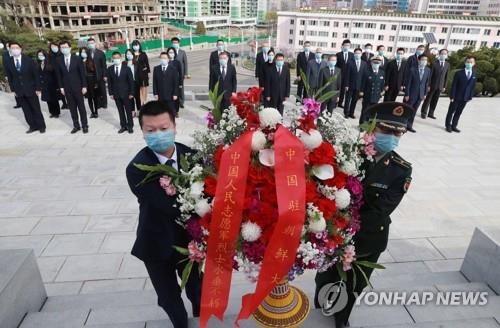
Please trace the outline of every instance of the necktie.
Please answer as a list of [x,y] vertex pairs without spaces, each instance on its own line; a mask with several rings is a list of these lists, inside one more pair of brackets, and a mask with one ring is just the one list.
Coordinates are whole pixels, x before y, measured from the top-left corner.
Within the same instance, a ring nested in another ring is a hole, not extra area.
[[162,72],[165,73],[167,68],[167,66],[162,66]]
[[398,72],[400,69],[400,61],[397,61]]
[[166,165],[173,167],[173,165],[175,162],[176,161],[172,159],[168,159],[165,164]]
[[334,72],[334,70],[332,69],[330,69],[330,75],[333,76]]
[[278,68],[278,72],[280,76],[281,74],[281,68]]
[[226,73],[224,65],[222,68],[222,79],[224,80],[226,76]]
[[119,73],[118,66],[115,67],[115,72],[116,76],[119,76]]
[[444,62],[441,62],[441,70],[444,66]]
[[420,79],[421,81],[423,77],[423,69],[419,69],[419,73]]
[[467,79],[469,80],[471,76],[470,71],[467,71]]
[[347,53],[345,53],[344,56],[344,62],[347,62]]
[[70,64],[70,59],[68,56],[66,59],[66,67],[69,72]]
[[19,59],[16,59],[16,69],[19,73],[21,66],[21,64]]

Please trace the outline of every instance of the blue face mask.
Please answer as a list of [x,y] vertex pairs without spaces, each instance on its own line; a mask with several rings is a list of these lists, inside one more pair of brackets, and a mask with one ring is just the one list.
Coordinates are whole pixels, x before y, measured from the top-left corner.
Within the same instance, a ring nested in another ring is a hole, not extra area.
[[165,152],[174,145],[175,138],[175,134],[174,130],[166,130],[164,131],[152,132],[144,134],[144,138],[148,147],[153,151],[157,153],[161,154]]
[[178,43],[175,43],[173,44],[172,45],[174,49],[179,49],[179,47],[180,47]]
[[394,150],[399,144],[399,137],[397,137],[391,134],[377,133],[375,133],[375,138],[374,145],[376,149],[379,153],[384,154]]
[[439,58],[441,61],[445,61],[446,60],[448,56],[444,54],[440,55],[439,54]]
[[86,53],[82,53],[80,54],[81,58],[86,59],[87,58],[87,54]]
[[400,54],[396,54],[396,60],[400,61],[402,59],[402,55]]
[[131,54],[127,54],[126,57],[128,61],[132,61],[134,57],[135,56]]
[[322,53],[316,53],[315,56],[316,61],[317,60],[321,60],[322,58]]
[[284,61],[282,60],[278,60],[276,61],[276,65],[278,68],[282,68],[284,64]]
[[263,53],[267,53],[269,51],[269,47],[262,47],[262,51]]
[[222,52],[222,51],[226,50],[225,49],[224,45],[218,45],[217,47],[218,51]]
[[140,50],[140,46],[139,45],[135,45],[132,47],[134,51],[139,51]]
[[220,65],[225,67],[227,64],[227,60],[225,59],[219,59],[219,63]]
[[113,64],[116,66],[118,66],[122,64],[122,59],[120,58],[116,59],[113,59]]
[[465,63],[465,68],[468,70],[472,70],[473,66],[473,64],[471,63]]
[[377,71],[379,69],[380,65],[381,64],[372,64],[372,66],[373,70]]
[[354,55],[354,59],[359,61],[360,60],[362,55],[358,53],[355,53]]
[[43,55],[38,55],[38,59],[41,61],[44,61],[45,60],[45,56]]
[[349,46],[343,46],[342,50],[344,51],[342,52],[348,52],[350,48]]
[[332,69],[336,66],[336,61],[329,61],[328,64],[329,68]]
[[71,48],[61,48],[61,53],[64,55],[69,55],[71,52]]
[[55,46],[53,47],[51,47],[51,51],[54,53],[58,53],[59,52],[59,48]]
[[273,62],[274,58],[274,55],[268,55],[268,62]]
[[169,59],[161,58],[160,60],[160,64],[163,66],[167,66],[169,62]]
[[419,50],[417,50],[415,54],[417,55],[417,57],[423,54],[423,51]]
[[92,50],[96,49],[96,46],[93,42],[92,44],[88,44],[88,48],[91,50]]

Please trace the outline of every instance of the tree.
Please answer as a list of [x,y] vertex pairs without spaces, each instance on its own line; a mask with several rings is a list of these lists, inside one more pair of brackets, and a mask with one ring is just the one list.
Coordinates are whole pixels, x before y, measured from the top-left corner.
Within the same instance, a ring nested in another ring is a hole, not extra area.
[[199,35],[205,35],[206,33],[206,29],[204,23],[202,21],[198,21],[196,25],[195,33]]
[[496,79],[492,77],[487,77],[486,79],[485,77],[483,88],[483,94],[487,95],[485,94],[489,93],[492,97],[495,96],[498,92],[498,84]]
[[268,24],[275,24],[277,21],[277,12],[273,11],[270,11],[266,13],[265,20]]

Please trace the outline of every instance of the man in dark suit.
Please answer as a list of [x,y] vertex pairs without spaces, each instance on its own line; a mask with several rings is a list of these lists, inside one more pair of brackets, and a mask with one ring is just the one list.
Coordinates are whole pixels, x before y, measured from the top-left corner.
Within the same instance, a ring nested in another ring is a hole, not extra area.
[[465,68],[456,72],[453,78],[452,85],[449,95],[450,97],[450,103],[446,119],[446,132],[455,132],[459,133],[460,131],[457,127],[460,117],[467,103],[471,100],[474,95],[474,91],[476,83],[476,74],[473,70],[473,66],[475,65],[475,57],[471,56],[467,56],[465,63]]
[[213,91],[218,81],[218,95],[224,93],[221,103],[221,110],[227,109],[230,105],[230,99],[232,95],[236,93],[237,87],[237,83],[236,70],[234,65],[230,64],[229,59],[229,53],[223,52],[219,55],[219,59],[218,63],[211,68],[212,73],[211,73],[209,81],[209,89]]
[[434,112],[436,108],[441,92],[444,92],[447,81],[448,73],[450,69],[450,65],[446,61],[448,54],[447,49],[441,49],[439,53],[438,59],[434,61],[431,69],[431,73],[430,90],[422,106],[421,112],[421,116],[424,120],[427,116],[427,112],[429,118],[436,119]]
[[107,108],[106,82],[107,78],[107,71],[106,58],[104,52],[96,47],[96,43],[95,39],[91,37],[87,41],[87,46],[90,52],[90,56],[94,62],[96,71],[95,73],[96,75],[98,90],[98,104],[97,108]]
[[163,51],[160,55],[160,65],[155,66],[153,72],[153,93],[156,99],[165,102],[168,106],[172,108],[176,108],[175,103],[178,97],[179,89],[179,71],[177,67],[169,62],[168,53]]
[[311,50],[310,41],[305,41],[303,46],[304,51],[298,53],[297,58],[297,67],[296,72],[298,81],[296,103],[300,103],[303,99],[308,97],[307,93],[305,89],[303,81],[301,80],[301,76],[300,72],[307,73],[307,66],[309,61],[315,59],[315,54]]
[[82,61],[79,56],[71,54],[71,44],[67,41],[63,41],[59,44],[62,55],[56,58],[56,69],[59,87],[62,95],[65,95],[69,107],[74,127],[71,132],[73,134],[80,130],[79,115],[81,122],[81,128],[83,129],[83,133],[88,133],[88,125],[87,114],[84,102],[84,95],[87,91],[87,83],[85,69]]
[[362,91],[363,82],[363,78],[367,75],[369,69],[371,69],[371,64],[367,64],[362,58],[362,50],[358,48],[354,50],[354,61],[349,62],[346,71],[342,74],[347,75],[346,80],[346,97],[344,110],[344,114],[345,118],[355,118],[354,112],[359,98]]
[[[353,61],[354,57],[353,53],[349,51],[351,44],[350,40],[347,39],[342,42],[342,51],[336,54],[337,58],[337,65],[343,73],[347,70],[347,66],[349,62]],[[346,78],[346,74],[342,74],[341,89],[339,96],[339,107],[344,108],[344,102],[346,82],[347,82]]]
[[429,67],[427,67],[428,59],[426,55],[419,55],[419,64],[418,68],[411,67],[407,75],[407,78],[405,84],[405,93],[404,102],[414,109],[414,113],[413,114],[408,121],[408,131],[415,133],[416,132],[413,128],[413,124],[416,113],[421,103],[425,98],[429,90],[430,86],[430,78],[431,72]]
[[385,90],[384,101],[395,101],[400,91],[404,90],[403,82],[404,82],[405,73],[407,62],[403,60],[405,51],[404,48],[398,48],[396,54],[395,59],[391,61],[386,65],[385,74]]
[[424,54],[425,50],[425,46],[423,45],[419,45],[416,50],[416,52],[407,59],[407,68],[409,73],[409,69],[414,68],[418,68],[419,63],[419,59],[418,59],[420,55]]
[[369,68],[362,79],[363,80],[360,94],[363,98],[362,109],[359,121],[360,124],[364,123],[368,118],[368,108],[373,105],[378,103],[382,95],[384,87],[385,76],[384,71],[380,69],[381,58],[378,56],[374,56],[371,60],[371,68]]
[[[139,164],[153,166],[161,164],[169,165],[178,171],[183,157],[191,155],[193,151],[188,147],[179,143],[175,143],[175,109],[159,101],[151,101],[143,106],[139,115],[139,122],[148,147],[142,148],[126,168],[127,181],[132,192],[138,199],[139,207],[139,219],[136,240],[132,249],[132,255],[143,261],[158,297],[158,305],[163,308],[176,328],[188,328],[188,317],[181,295],[181,291],[177,278],[182,276],[183,270],[187,262],[172,246],[177,246],[186,248],[190,240],[189,236],[185,229],[175,222],[180,215],[176,199],[176,195],[170,196],[162,189],[158,180],[151,181],[140,185],[147,173],[137,168],[134,164]],[[192,304],[193,316],[199,316],[201,299],[201,278],[198,273],[198,265],[195,263],[186,285],[186,294]]]
[[219,63],[219,56],[220,54],[225,52],[227,54],[228,58],[228,63],[230,66],[231,62],[231,54],[228,50],[227,52],[224,41],[222,39],[218,39],[220,40],[217,40],[216,45],[217,49],[212,52],[211,53],[209,62],[209,66],[210,74],[212,73],[212,69],[213,67],[218,65]]
[[[360,210],[360,230],[354,236],[356,260],[377,263],[380,256],[387,248],[391,221],[390,215],[398,206],[410,187],[411,181],[412,165],[393,150],[398,146],[401,136],[405,133],[408,119],[412,113],[412,109],[404,104],[395,102],[379,103],[371,107],[368,114],[370,118],[376,118],[375,139],[374,144],[376,152],[375,161],[366,163],[364,168],[366,173],[363,182],[363,196],[364,202]],[[355,266],[350,270],[346,271],[347,279],[342,283],[336,265],[324,272],[318,272],[316,275],[315,308],[323,308],[324,312],[329,313],[334,312],[336,307],[340,309],[333,314],[336,328],[343,328],[349,326],[348,320],[358,295],[362,293],[367,284],[364,275],[369,279],[373,271],[372,267],[363,267],[363,273]],[[337,298],[332,300],[332,296]]]
[[4,65],[10,87],[20,104],[24,114],[25,119],[30,129],[25,133],[31,133],[38,130],[41,133],[45,133],[46,127],[43,115],[42,114],[38,97],[41,96],[41,90],[40,77],[38,73],[38,67],[29,56],[22,54],[22,48],[20,44],[12,41],[9,48],[12,55]]
[[327,67],[327,63],[323,59],[322,49],[317,47],[315,54],[315,59],[308,62],[307,66],[306,75],[310,90],[313,95],[320,86],[319,83],[319,74],[321,70],[325,67]]
[[[11,56],[12,58],[10,51],[10,44],[9,42],[5,42],[5,46],[4,50],[2,54],[2,61],[4,69],[4,73],[6,71],[6,67],[10,61]],[[16,108],[21,108],[21,105],[20,105],[18,100],[16,96],[15,99],[16,103],[15,106],[12,108],[18,109]],[[8,78],[6,75],[5,77],[8,79]]]
[[378,55],[381,59],[381,63],[380,68],[381,69],[385,70],[386,64],[387,66],[388,61],[387,57],[385,55],[385,46],[383,45],[378,45],[377,48],[377,57]]
[[373,45],[369,43],[367,43],[366,45],[365,43],[364,50],[365,50],[362,54],[361,59],[366,62],[369,63],[371,62],[371,59],[374,55],[372,51]]
[[181,66],[181,80],[179,98],[179,104],[181,108],[184,108],[184,79],[189,77],[188,70],[188,64],[187,55],[185,51],[181,49],[180,48],[180,42],[179,38],[175,37],[171,38],[172,46],[175,50],[176,53],[175,58],[180,64]]
[[291,85],[290,78],[290,71],[288,66],[285,62],[283,53],[279,53],[275,55],[276,68],[269,68],[266,74],[264,90],[264,95],[268,106],[275,108],[283,115],[284,103],[289,98]]
[[265,82],[264,78],[265,78],[266,63],[268,62],[268,58],[267,54],[270,49],[269,47],[269,43],[265,41],[262,45],[261,50],[257,55],[256,57],[255,70],[255,76],[258,80],[259,85],[260,89],[265,87]]
[[335,54],[331,54],[333,55],[329,55],[327,66],[321,69],[319,75],[319,89],[328,84],[324,90],[323,89],[322,95],[332,91],[334,91],[335,95],[321,104],[321,110],[328,109],[331,113],[337,106],[339,92],[341,88],[341,72],[340,68],[336,67],[336,62],[337,58]]
[[132,112],[133,103],[130,101],[133,99],[134,91],[134,80],[132,70],[128,67],[127,63],[122,61],[121,54],[117,52],[112,53],[113,65],[109,67],[107,72],[109,93],[110,97],[115,100],[115,103],[118,110],[120,121],[120,128],[118,134],[128,131],[128,133],[133,133],[133,125],[134,127]]

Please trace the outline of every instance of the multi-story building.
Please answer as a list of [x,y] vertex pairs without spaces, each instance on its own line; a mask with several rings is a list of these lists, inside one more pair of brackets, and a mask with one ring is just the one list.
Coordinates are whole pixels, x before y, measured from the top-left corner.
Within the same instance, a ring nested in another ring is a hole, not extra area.
[[495,16],[500,16],[500,0],[482,0],[480,4],[479,13],[480,15]]
[[199,22],[203,22],[206,28],[210,29],[212,28],[227,27],[228,25],[243,26],[253,26],[260,22],[264,22],[268,7],[268,0],[160,0],[161,11],[164,18],[171,19],[182,22],[188,25],[195,26]]
[[491,0],[413,0],[410,8],[413,12],[433,14],[465,15],[479,15],[480,3],[486,3]]
[[[407,12],[410,8],[410,0],[364,0],[363,3],[363,9],[368,9],[372,8],[380,10],[392,10],[402,12]],[[362,9],[360,8],[355,8],[358,9]]]
[[127,32],[129,39],[154,37],[158,37],[161,32],[160,9],[155,0],[24,0],[2,0],[0,4],[0,12],[4,13],[5,18],[14,20],[20,23],[29,24],[38,29],[49,29],[57,31],[66,31],[72,33],[76,38],[91,36],[101,41],[107,41],[125,39]]
[[500,48],[500,17],[486,16],[460,16],[428,14],[410,14],[382,12],[331,10],[315,10],[311,11],[297,10],[278,12],[277,43],[280,50],[289,52],[301,50],[304,40],[310,41],[313,47],[322,47],[323,51],[332,53],[340,50],[341,44],[344,39],[350,39],[354,47],[359,47],[367,43],[371,43],[375,45],[385,45],[388,52],[393,53],[399,47],[405,48],[408,53],[413,53],[419,44],[425,44],[423,32],[433,33],[438,44],[432,44],[430,48],[448,48],[451,52],[468,46],[477,49],[481,47],[491,47]]

